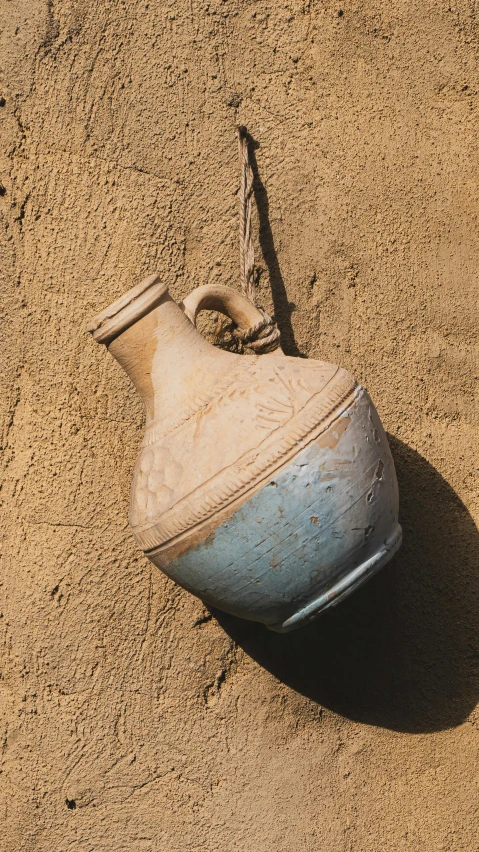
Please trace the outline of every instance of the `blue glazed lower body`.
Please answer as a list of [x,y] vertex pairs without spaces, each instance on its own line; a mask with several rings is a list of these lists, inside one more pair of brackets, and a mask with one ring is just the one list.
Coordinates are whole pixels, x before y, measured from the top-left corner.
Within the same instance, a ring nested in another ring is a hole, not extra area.
[[376,553],[341,579],[332,587],[307,603],[283,623],[274,625],[266,625],[276,632],[288,632],[305,625],[313,620],[324,610],[339,603],[373,576],[395,555],[402,542],[402,531],[399,523],[392,535]]
[[[299,450],[295,457],[257,488],[226,519],[165,566],[164,555],[156,562],[171,578],[209,604],[238,616],[263,623],[274,631],[287,632],[310,621],[326,608],[337,603],[381,568],[394,554],[401,544],[401,529],[398,523],[398,495],[395,471],[386,437],[368,394],[361,390],[351,406],[341,413],[324,434]],[[155,551],[148,556],[155,563]]]

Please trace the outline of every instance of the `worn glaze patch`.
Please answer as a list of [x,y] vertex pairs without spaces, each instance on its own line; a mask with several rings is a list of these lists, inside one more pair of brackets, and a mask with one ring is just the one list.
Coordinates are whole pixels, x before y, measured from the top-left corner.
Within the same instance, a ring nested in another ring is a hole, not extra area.
[[183,554],[164,570],[175,580],[213,605],[238,615],[272,624],[284,621],[384,549],[385,544],[397,528],[398,497],[395,473],[386,437],[368,396],[364,393],[353,407],[342,413],[327,434],[305,448],[202,542]]

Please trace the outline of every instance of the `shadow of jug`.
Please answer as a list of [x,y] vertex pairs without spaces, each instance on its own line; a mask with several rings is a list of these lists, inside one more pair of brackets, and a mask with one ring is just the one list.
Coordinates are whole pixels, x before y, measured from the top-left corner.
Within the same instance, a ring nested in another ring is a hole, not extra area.
[[437,731],[456,726],[465,720],[477,703],[479,690],[479,532],[467,509],[446,481],[423,457],[396,438],[388,436],[396,467],[401,498],[400,520],[404,530],[404,545],[391,563],[368,583],[339,605],[324,612],[317,621],[294,633],[277,636],[261,627],[214,610],[214,615],[223,628],[248,654],[283,683],[315,702],[353,720],[399,731],[415,733]]

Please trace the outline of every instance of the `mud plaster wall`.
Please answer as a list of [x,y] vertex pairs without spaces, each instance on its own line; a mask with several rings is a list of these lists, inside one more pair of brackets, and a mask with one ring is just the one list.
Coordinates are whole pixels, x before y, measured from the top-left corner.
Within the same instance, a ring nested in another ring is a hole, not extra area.
[[[1,515],[0,842],[1,852],[144,852],[321,850],[325,852],[458,852],[478,849],[479,600],[477,511],[477,411],[472,404],[478,368],[474,353],[477,299],[479,183],[479,25],[473,0],[422,2],[260,0],[129,0],[2,0],[1,196],[3,506]],[[141,405],[117,364],[84,333],[87,320],[142,277],[158,270],[178,298],[205,281],[238,282],[235,123],[245,123],[256,141],[257,246],[263,304],[278,316],[286,351],[341,363],[368,387],[390,436],[400,481],[405,542],[399,557],[373,581],[311,628],[283,637],[208,610],[167,580],[140,555],[127,528],[128,486],[143,427]]]

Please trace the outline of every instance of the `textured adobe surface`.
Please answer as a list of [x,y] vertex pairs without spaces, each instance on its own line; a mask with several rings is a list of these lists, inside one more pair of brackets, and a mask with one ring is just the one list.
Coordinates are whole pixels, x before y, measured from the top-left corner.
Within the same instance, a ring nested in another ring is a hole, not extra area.
[[[473,0],[393,1],[221,0],[11,0],[3,3],[1,29],[0,156],[2,365],[1,378],[3,464],[0,717],[0,847],[3,852],[193,852],[317,850],[324,852],[471,852],[478,847],[479,601],[477,505],[477,412],[472,401],[478,373],[475,339],[479,245],[478,86],[479,25]],[[341,363],[368,388],[389,433],[398,471],[405,541],[401,552],[378,577],[310,628],[283,637],[208,610],[156,571],[137,550],[127,526],[128,487],[143,427],[141,405],[120,368],[85,334],[86,321],[147,274],[159,270],[177,298],[207,281],[237,283],[236,122],[246,124],[255,138],[262,301],[279,318],[286,350]]]

